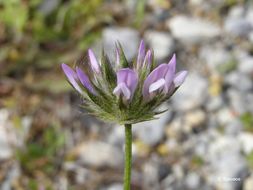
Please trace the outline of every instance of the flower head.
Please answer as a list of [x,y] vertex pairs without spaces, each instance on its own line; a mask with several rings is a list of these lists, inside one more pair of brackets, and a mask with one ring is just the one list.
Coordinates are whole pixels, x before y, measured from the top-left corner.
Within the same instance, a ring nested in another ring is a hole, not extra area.
[[112,64],[108,57],[103,53],[100,61],[97,60],[92,50],[88,49],[89,65],[92,72],[89,76],[78,67],[74,70],[65,64],[62,64],[62,68],[69,82],[74,88],[84,99],[84,108],[91,114],[95,115],[103,120],[107,120],[124,124],[130,124],[154,119],[157,114],[156,109],[164,102],[169,99],[172,95],[184,81],[187,75],[187,71],[181,71],[176,74],[176,56],[174,54],[169,62],[158,65],[155,64],[153,56],[153,51],[149,50],[146,51],[144,41],[141,41],[136,58],[133,63],[128,61],[120,44],[117,45],[116,50],[116,64]]

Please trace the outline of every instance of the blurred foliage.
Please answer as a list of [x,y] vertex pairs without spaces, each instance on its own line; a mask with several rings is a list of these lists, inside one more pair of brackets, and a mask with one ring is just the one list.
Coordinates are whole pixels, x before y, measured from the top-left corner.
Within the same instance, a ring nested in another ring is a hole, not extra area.
[[135,18],[134,23],[135,27],[138,28],[141,26],[144,19],[145,13],[146,0],[138,0],[136,3],[135,17],[133,18]]
[[229,60],[230,61],[224,63],[217,66],[217,70],[222,74],[226,74],[236,69],[237,67],[237,61],[234,59],[233,59]]
[[43,181],[49,181],[45,184],[46,183],[42,184],[49,190],[51,186],[50,178],[54,177],[60,169],[62,161],[61,160],[62,156],[61,153],[65,143],[65,137],[60,128],[60,126],[56,125],[52,125],[45,129],[44,130],[40,137],[33,137],[26,142],[26,146],[24,150],[17,150],[16,156],[19,161],[24,174],[29,176],[27,186],[32,190],[38,190],[40,183],[39,184],[37,178],[38,173],[45,176],[45,178],[49,177],[49,179]]
[[56,156],[59,151],[63,146],[65,143],[65,139],[64,135],[61,131],[59,126],[51,126],[47,128],[46,128],[41,135],[41,137],[37,137],[35,141],[27,142],[27,147],[23,150],[18,150],[16,155],[17,155],[18,160],[20,160],[22,168],[28,173],[32,173],[36,171],[36,170],[40,170],[48,174],[52,174],[54,171],[54,165],[57,158]]
[[244,126],[244,128],[246,131],[253,132],[253,115],[251,113],[247,112],[248,113],[244,113],[243,116],[242,114],[240,118]]
[[251,169],[253,169],[253,151],[251,152],[246,156],[248,164]]
[[105,12],[102,5],[103,1],[101,0],[32,0],[28,1],[22,0],[0,0],[0,43],[1,47],[0,52],[0,67],[5,69],[0,69],[5,75],[13,72],[24,71],[26,65],[29,65],[33,67],[51,68],[54,64],[74,59],[92,43],[100,34],[101,25],[111,18]]

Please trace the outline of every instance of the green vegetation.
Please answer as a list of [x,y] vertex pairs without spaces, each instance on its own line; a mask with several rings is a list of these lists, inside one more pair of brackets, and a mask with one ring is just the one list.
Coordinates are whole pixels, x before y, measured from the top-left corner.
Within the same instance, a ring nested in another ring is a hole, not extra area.
[[252,114],[248,112],[249,113],[246,113],[242,115],[241,115],[240,119],[242,122],[244,126],[244,128],[246,131],[253,132],[253,116]]

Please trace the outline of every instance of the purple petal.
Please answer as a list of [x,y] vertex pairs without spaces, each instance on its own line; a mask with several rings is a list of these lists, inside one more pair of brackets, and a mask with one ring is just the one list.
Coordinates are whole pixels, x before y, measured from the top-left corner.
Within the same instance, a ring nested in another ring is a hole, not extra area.
[[151,65],[152,57],[152,51],[150,50],[148,50],[145,57],[144,62],[143,68],[144,66],[149,67]]
[[166,82],[165,79],[162,78],[157,81],[153,83],[149,86],[149,93],[151,93],[157,90],[158,90],[165,85]]
[[142,67],[143,62],[145,54],[145,44],[143,40],[141,40],[139,47],[137,59],[137,69]]
[[179,72],[175,75],[175,76],[173,81],[175,86],[176,87],[180,86],[185,80],[186,77],[188,73],[188,71],[181,71]]
[[130,92],[132,96],[137,86],[138,82],[138,77],[136,73],[136,72],[131,69],[127,68],[126,68],[119,70],[117,73],[117,85],[122,84],[120,83],[124,83],[126,86],[130,91]]
[[116,96],[120,96],[120,93],[121,95],[122,93],[126,100],[129,100],[131,96],[131,93],[129,89],[126,85],[125,83],[121,83],[117,85],[113,92],[113,94],[118,95]]
[[98,74],[100,73],[100,65],[99,65],[95,56],[92,50],[90,49],[89,48],[88,53],[91,65],[91,67],[93,71],[94,72]]
[[74,70],[67,65],[63,63],[62,65],[61,63],[61,66],[68,80],[75,89],[80,93],[82,93],[82,91],[80,87],[77,82],[77,75]]
[[174,64],[170,63],[172,64],[168,64],[168,70],[165,76],[166,86],[165,84],[164,92],[166,95],[169,91],[170,93],[170,88],[172,88],[173,81],[175,74],[175,69]]
[[151,72],[147,77],[144,82],[142,93],[145,100],[146,99],[149,97],[149,88],[151,84],[162,78],[165,78],[165,76],[167,72],[169,67],[168,64],[161,64]]
[[79,79],[83,86],[87,89],[92,93],[94,94],[94,90],[87,75],[79,68],[77,66],[76,71],[77,75]]
[[173,72],[175,73],[176,69],[176,54],[174,53],[171,59],[168,64],[171,66]]

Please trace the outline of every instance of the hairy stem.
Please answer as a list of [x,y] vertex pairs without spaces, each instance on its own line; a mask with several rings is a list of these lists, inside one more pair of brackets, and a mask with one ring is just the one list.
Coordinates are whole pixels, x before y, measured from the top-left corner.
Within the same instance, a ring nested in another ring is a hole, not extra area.
[[124,190],[130,190],[131,186],[131,171],[132,153],[132,125],[130,124],[125,124],[125,161],[124,178]]

